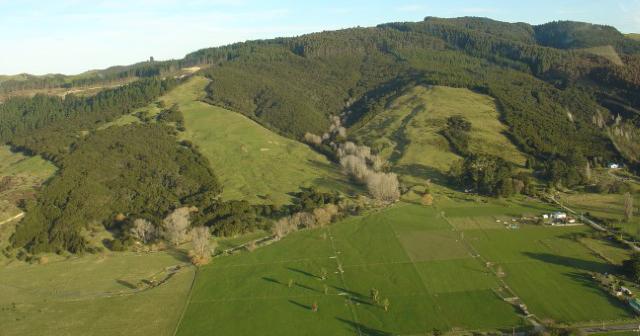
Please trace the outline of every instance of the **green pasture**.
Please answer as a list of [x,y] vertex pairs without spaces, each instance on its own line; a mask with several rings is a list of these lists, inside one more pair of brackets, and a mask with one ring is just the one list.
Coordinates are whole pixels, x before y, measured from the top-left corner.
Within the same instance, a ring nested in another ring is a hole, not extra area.
[[[499,218],[507,215],[519,218],[524,214],[539,214],[549,209],[546,205],[517,199],[511,206],[501,207],[491,204],[436,208],[404,203],[359,217],[353,217],[323,229],[299,231],[274,244],[249,252],[219,258],[199,271],[187,310],[178,330],[178,335],[221,334],[243,334],[258,329],[262,335],[358,335],[413,335],[430,333],[434,328],[444,331],[479,330],[510,330],[527,324],[516,308],[502,299],[516,294],[539,319],[573,323],[603,320],[630,320],[634,316],[626,307],[612,299],[592,282],[588,272],[617,272],[616,268],[597,255],[581,241],[590,230],[586,227],[559,228],[524,225],[518,230],[482,224],[465,230],[449,223],[464,218]],[[380,300],[387,297],[391,304],[388,312],[369,298],[372,287],[380,291]],[[236,323],[231,316],[253,316],[244,323]],[[625,253],[609,245],[607,253]],[[498,267],[505,273],[499,277],[495,272]],[[314,303],[319,307],[317,313],[311,310]],[[323,269],[328,277],[322,281]]]
[[0,323],[2,336],[19,335],[172,335],[182,312],[194,275],[194,267],[188,266],[177,273],[164,284],[154,288],[136,292],[135,285],[142,280],[161,279],[166,275],[166,267],[185,263],[184,255],[161,252],[153,254],[124,253],[78,257],[67,260],[52,255],[49,264],[33,265],[15,261],[0,268]]
[[526,158],[505,135],[507,128],[499,120],[499,116],[492,98],[465,89],[437,86],[430,87],[418,86],[411,89],[391,103],[387,109],[373,117],[371,121],[352,130],[352,135],[365,144],[369,145],[395,164],[394,170],[409,182],[418,182],[430,179],[435,182],[444,182],[444,176],[448,171],[452,163],[461,158],[451,151],[448,141],[440,133],[446,125],[446,118],[455,115],[464,115],[472,124],[470,148],[473,152],[482,152],[500,156],[519,166],[523,166]]

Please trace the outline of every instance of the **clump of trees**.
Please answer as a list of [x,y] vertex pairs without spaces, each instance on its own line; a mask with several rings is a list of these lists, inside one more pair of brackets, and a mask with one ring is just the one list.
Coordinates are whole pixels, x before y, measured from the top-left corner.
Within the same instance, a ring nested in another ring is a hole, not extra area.
[[358,182],[366,185],[371,196],[380,201],[387,202],[394,202],[398,200],[400,196],[400,185],[396,174],[383,172],[384,164],[380,157],[371,153],[370,147],[364,146],[359,146],[351,142],[346,142],[337,149],[337,156],[341,159],[339,161],[345,172]]
[[295,231],[305,228],[309,229],[310,228],[322,227],[330,223],[338,217],[340,213],[340,208],[334,204],[328,204],[324,206],[314,209],[310,212],[299,212],[281,218],[274,223],[271,230],[274,237],[278,240]]
[[487,154],[472,154],[453,165],[449,174],[453,181],[462,187],[468,190],[472,190],[480,194],[497,197],[507,197],[519,193],[525,193],[529,194],[533,193],[533,186],[529,178],[526,174],[515,174],[512,166],[510,163],[499,157]]
[[469,133],[471,130],[471,123],[464,117],[460,115],[455,115],[447,118],[446,126],[442,133],[449,142],[454,150],[454,151],[463,156],[469,155],[469,142],[470,138]]
[[635,282],[640,282],[640,253],[633,253],[628,260],[623,261],[622,268],[625,274],[626,275]]

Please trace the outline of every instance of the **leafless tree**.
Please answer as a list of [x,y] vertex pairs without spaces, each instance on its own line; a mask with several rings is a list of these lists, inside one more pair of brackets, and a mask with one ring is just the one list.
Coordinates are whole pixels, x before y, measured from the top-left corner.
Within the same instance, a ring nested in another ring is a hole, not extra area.
[[632,220],[634,212],[633,199],[633,198],[629,192],[626,192],[624,196],[624,213],[625,221],[629,222]]
[[398,200],[400,196],[399,184],[396,173],[370,173],[367,178],[367,187],[371,195],[376,199],[380,201],[389,202],[393,202]]
[[190,225],[189,215],[190,216],[191,209],[186,207],[175,209],[171,214],[169,214],[163,221],[163,237],[169,242],[177,246],[179,244],[185,240],[187,235],[187,230]]
[[326,225],[330,223],[332,218],[332,214],[324,208],[318,208],[313,210],[313,216],[315,217],[315,221],[317,225],[321,227]]
[[340,159],[340,163],[343,168],[347,174],[351,176],[355,179],[360,182],[364,182],[371,171],[368,168],[365,160],[355,155],[349,154]]
[[305,141],[310,144],[317,145],[321,144],[323,139],[320,136],[307,132],[304,137]]
[[130,230],[131,234],[135,239],[144,243],[148,243],[156,239],[157,233],[157,229],[152,223],[145,219],[139,218],[134,221],[133,225]]
[[196,227],[191,230],[191,235],[193,247],[193,256],[192,260],[197,259],[198,264],[202,264],[207,263],[210,259],[212,253],[210,245],[210,240],[211,236],[210,231],[208,227]]

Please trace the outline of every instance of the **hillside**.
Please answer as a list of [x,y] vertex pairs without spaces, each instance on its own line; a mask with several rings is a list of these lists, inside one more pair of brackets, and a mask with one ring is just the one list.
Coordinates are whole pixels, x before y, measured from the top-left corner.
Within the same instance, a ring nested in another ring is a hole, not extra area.
[[417,86],[404,93],[394,100],[380,113],[366,123],[351,130],[355,139],[370,146],[394,164],[394,170],[400,173],[410,181],[424,181],[428,179],[442,183],[453,162],[462,158],[453,151],[448,141],[442,134],[448,117],[459,115],[464,116],[472,125],[470,144],[470,151],[497,155],[518,166],[523,167],[526,159],[506,136],[507,128],[500,123],[494,100],[487,96],[474,93],[468,90],[438,86],[431,87]]
[[348,189],[345,178],[336,167],[323,156],[315,152],[305,145],[274,133],[240,114],[199,101],[205,96],[205,88],[209,81],[202,77],[195,77],[159,99],[170,105],[177,104],[184,116],[185,132],[179,136],[193,142],[210,162],[223,187],[222,197],[226,199],[240,199],[256,203],[288,203],[290,197],[288,193],[296,191],[302,187],[317,186],[324,190],[339,190],[344,192]]

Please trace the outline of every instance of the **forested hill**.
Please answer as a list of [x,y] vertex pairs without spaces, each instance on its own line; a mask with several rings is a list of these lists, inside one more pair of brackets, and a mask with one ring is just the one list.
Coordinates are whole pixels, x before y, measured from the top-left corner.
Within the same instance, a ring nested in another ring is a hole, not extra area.
[[[213,80],[207,91],[210,102],[241,112],[283,133],[298,137],[308,131],[318,132],[326,127],[328,115],[344,113],[350,125],[367,120],[399,92],[418,83],[464,87],[494,96],[499,106],[503,120],[510,128],[510,137],[526,152],[540,159],[565,157],[574,152],[597,161],[617,159],[621,154],[630,162],[638,161],[638,153],[630,149],[626,140],[638,137],[640,98],[640,43],[626,37],[613,28],[572,22],[555,22],[539,26],[518,23],[512,24],[481,18],[442,19],[429,17],[420,22],[384,24],[369,28],[357,28],[311,34],[298,37],[241,43],[219,48],[204,49],[186,56],[185,60],[213,65],[205,73]],[[588,49],[606,42],[608,47],[623,63],[618,64],[602,53]]]

